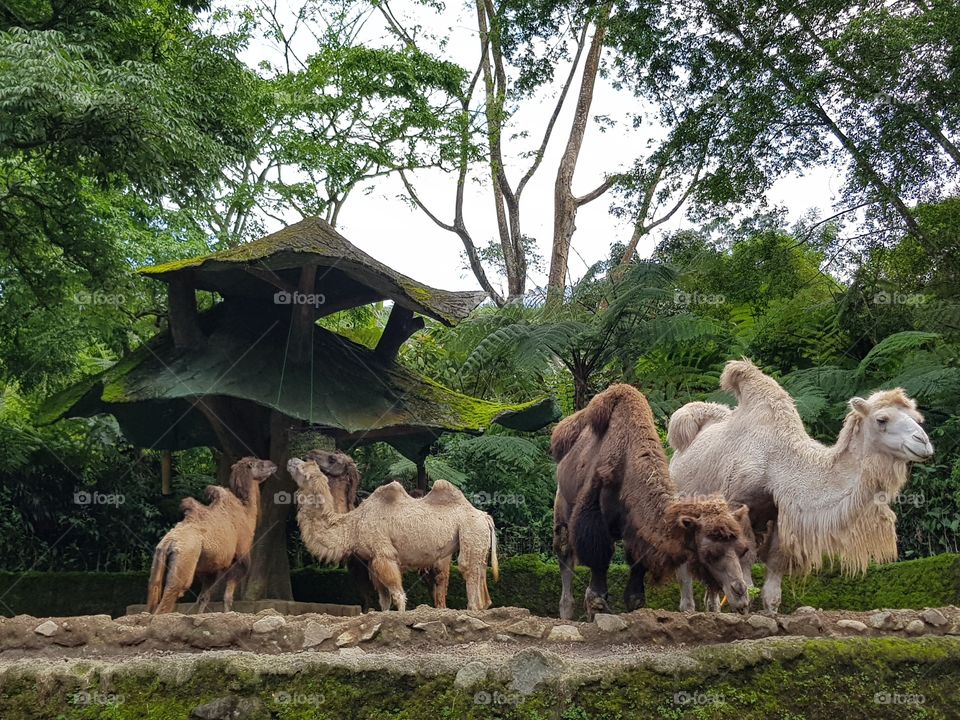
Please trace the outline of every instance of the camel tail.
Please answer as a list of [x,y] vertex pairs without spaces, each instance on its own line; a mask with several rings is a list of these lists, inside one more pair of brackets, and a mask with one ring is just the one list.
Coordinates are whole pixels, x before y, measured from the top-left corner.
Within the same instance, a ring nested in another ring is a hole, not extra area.
[[147,610],[151,613],[155,612],[160,602],[163,593],[164,583],[167,575],[168,557],[172,552],[171,543],[164,538],[158,545],[154,553],[147,591]]
[[487,515],[487,520],[490,531],[491,546],[490,553],[491,568],[494,582],[499,582],[499,568],[497,552],[497,537],[495,524],[493,518],[489,515]]
[[676,452],[684,451],[690,446],[695,438],[703,428],[713,423],[725,420],[732,411],[726,406],[717,403],[693,402],[681,407],[671,416],[668,427],[668,443]]

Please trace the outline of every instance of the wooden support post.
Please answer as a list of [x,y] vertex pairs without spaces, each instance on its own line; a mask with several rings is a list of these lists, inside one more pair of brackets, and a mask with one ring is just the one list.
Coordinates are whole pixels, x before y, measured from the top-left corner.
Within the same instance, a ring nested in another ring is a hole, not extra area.
[[161,450],[161,492],[163,496],[168,496],[172,494],[172,454],[170,450]]
[[313,327],[316,319],[317,306],[308,301],[317,297],[315,289],[317,270],[317,264],[308,264],[303,266],[294,303],[291,308],[291,317],[292,329],[290,345],[290,359],[294,362],[303,363],[309,360],[312,350]]
[[424,495],[427,491],[428,480],[425,465],[425,457],[423,457],[418,459],[416,463],[417,471],[417,487]]
[[422,317],[414,317],[413,311],[395,303],[392,309],[386,325],[376,347],[376,353],[385,361],[393,361],[403,343],[413,334],[424,327],[425,323]]
[[168,290],[169,320],[170,329],[175,346],[179,349],[194,347],[203,343],[204,336],[199,323],[196,301],[196,292],[189,279],[174,278],[170,281]]

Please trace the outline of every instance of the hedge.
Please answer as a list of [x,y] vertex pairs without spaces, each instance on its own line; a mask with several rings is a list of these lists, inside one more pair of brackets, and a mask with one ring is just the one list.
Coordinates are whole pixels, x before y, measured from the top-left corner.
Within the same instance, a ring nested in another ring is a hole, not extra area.
[[[835,571],[826,571],[799,581],[785,580],[781,611],[789,612],[802,605],[831,609],[868,610],[876,608],[918,608],[960,605],[960,555],[948,554],[874,567],[864,576],[844,577]],[[147,573],[88,573],[0,572],[0,609],[4,615],[63,616],[106,613],[116,616],[123,614],[127,605],[144,602]],[[503,559],[499,583],[489,583],[494,605],[526,607],[537,615],[556,615],[560,589],[559,566],[534,554]],[[360,600],[345,569],[312,567],[292,572],[293,598],[302,601],[359,604]],[[672,582],[664,586],[646,588],[649,607],[676,610],[679,600],[678,587]],[[415,573],[407,573],[405,580],[409,607],[431,602],[428,581]],[[625,565],[612,565],[609,578],[611,598],[615,610],[623,610],[621,599],[628,572]],[[448,605],[455,608],[466,607],[463,581],[454,568],[451,578]],[[575,584],[575,598],[580,605],[590,575],[586,568],[578,568]],[[762,583],[762,567],[753,570],[757,584]],[[698,587],[696,597],[699,605],[703,591]]]

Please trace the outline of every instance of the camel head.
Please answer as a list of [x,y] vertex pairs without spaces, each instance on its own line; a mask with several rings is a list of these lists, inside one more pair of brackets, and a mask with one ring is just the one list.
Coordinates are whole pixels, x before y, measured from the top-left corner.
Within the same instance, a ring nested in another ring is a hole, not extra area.
[[749,509],[745,505],[734,511],[730,510],[726,501],[718,496],[705,499],[692,500],[682,499],[671,504],[667,513],[667,521],[674,524],[684,537],[684,544],[691,555],[690,562],[696,574],[715,589],[721,589],[728,599],[732,610],[745,614],[749,609],[749,592],[751,556],[752,545],[745,529],[749,524]]
[[252,456],[248,456],[241,459],[231,466],[231,473],[229,482],[231,490],[243,501],[247,501],[258,486],[277,471],[277,467],[273,462],[256,458]]
[[924,417],[917,411],[915,401],[907,396],[902,388],[876,392],[867,399],[855,397],[849,401],[852,415],[862,428],[864,448],[908,462],[925,462],[933,456],[934,449],[927,435],[921,426]]
[[336,512],[345,513],[358,506],[358,491],[360,483],[360,476],[355,463],[350,456],[344,453],[315,449],[309,451],[305,457],[306,461],[314,461],[322,473],[327,476],[329,486],[333,499]]
[[315,461],[307,461],[297,458],[291,458],[287,465],[287,470],[298,486],[296,494],[296,500],[298,507],[308,506],[317,508],[322,515],[331,512],[337,512],[335,502],[330,489],[330,485],[327,477],[320,469]]

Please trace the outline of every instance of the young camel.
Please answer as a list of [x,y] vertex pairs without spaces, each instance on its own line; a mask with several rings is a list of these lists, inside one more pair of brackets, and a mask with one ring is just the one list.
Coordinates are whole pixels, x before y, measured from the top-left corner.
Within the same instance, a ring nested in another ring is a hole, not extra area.
[[[341,514],[358,507],[360,502],[358,493],[361,478],[355,463],[351,457],[343,452],[315,449],[307,452],[305,460],[316,462],[319,468],[327,478],[336,511]],[[432,569],[423,571],[433,588],[434,607],[446,609],[446,602],[452,557],[447,557],[438,561]],[[346,563],[350,575],[361,599],[364,611],[369,609],[371,596],[375,593],[367,564],[357,556],[349,556]],[[414,490],[410,497],[418,498],[423,496],[422,491]]]
[[[755,529],[774,524],[760,559],[768,565],[762,595],[765,610],[778,611],[783,574],[806,574],[820,567],[824,556],[838,557],[844,570],[864,572],[870,563],[896,560],[895,513],[889,508],[907,481],[910,463],[930,460],[934,450],[920,423],[924,422],[913,401],[900,389],[876,392],[867,399],[855,397],[849,401],[850,409],[836,443],[828,448],[807,435],[792,398],[779,384],[747,360],[729,362],[720,379],[721,388],[735,395],[738,405],[733,409],[713,403],[690,402],[673,414],[667,438],[676,451],[669,470],[683,493],[721,492],[728,500],[749,503]],[[694,609],[689,577],[680,572],[683,589],[682,610]]]
[[293,458],[288,463],[288,471],[297,484],[297,518],[303,540],[308,550],[322,562],[340,563],[346,556],[355,556],[368,565],[371,580],[378,592],[382,610],[389,610],[392,603],[400,612],[405,610],[406,598],[402,585],[402,571],[408,569],[430,569],[459,551],[458,566],[466,584],[468,609],[485,609],[492,605],[486,583],[487,560],[490,556],[494,580],[499,578],[495,528],[491,517],[473,507],[456,487],[442,480],[436,481],[430,492],[421,499],[412,499],[397,482],[377,488],[359,507],[344,514],[337,513],[327,478],[315,463]]
[[578,562],[591,568],[591,579],[585,598],[587,617],[610,611],[607,594],[607,574],[615,542],[622,538],[630,571],[625,600],[628,611],[645,605],[644,574],[648,569],[657,581],[689,561],[696,573],[711,589],[724,591],[736,611],[745,611],[749,604],[748,589],[741,564],[752,548],[743,528],[748,524],[748,507],[732,511],[720,495],[697,499],[679,498],[669,475],[667,461],[647,399],[631,385],[612,385],[592,399],[588,406],[558,423],[551,437],[551,452],[558,463],[554,521],[554,548],[560,561],[562,589],[559,617],[572,620],[574,608],[572,590],[574,566]]
[[277,470],[275,463],[247,456],[232,466],[228,488],[212,485],[205,488],[211,505],[205,506],[192,498],[185,498],[180,505],[186,516],[160,540],[155,551],[148,587],[148,611],[155,614],[172,612],[178,599],[190,588],[197,575],[202,583],[198,612],[204,612],[215,584],[222,578],[225,582],[223,601],[225,612],[231,610],[236,586],[248,571],[252,544],[258,520],[260,500],[259,485]]

